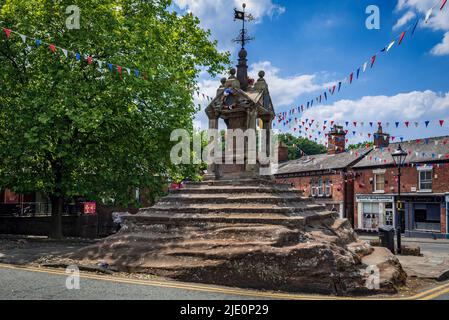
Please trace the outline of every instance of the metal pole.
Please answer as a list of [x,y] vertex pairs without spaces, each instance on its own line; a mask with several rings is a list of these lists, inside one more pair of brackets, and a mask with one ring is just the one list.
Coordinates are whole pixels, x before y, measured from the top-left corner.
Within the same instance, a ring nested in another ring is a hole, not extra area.
[[397,210],[398,214],[397,221],[397,254],[401,254],[402,253],[401,242],[401,230],[402,216],[402,212],[400,208],[401,200],[401,165],[399,165],[398,168],[398,198],[397,203],[398,201]]

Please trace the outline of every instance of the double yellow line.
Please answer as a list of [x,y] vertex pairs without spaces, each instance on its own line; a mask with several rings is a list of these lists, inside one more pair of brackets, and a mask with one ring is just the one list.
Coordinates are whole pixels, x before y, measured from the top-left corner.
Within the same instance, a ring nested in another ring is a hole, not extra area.
[[[117,277],[80,272],[80,278],[118,283],[140,285],[167,288],[189,290],[201,292],[205,292],[249,297],[265,299],[307,300],[428,300],[436,298],[444,294],[449,293],[449,283],[439,286],[409,297],[402,297],[398,298],[392,297],[382,297],[378,298],[374,297],[363,298],[341,297],[314,295],[303,295],[269,292],[265,292],[250,290],[219,287],[210,285],[205,285],[185,283],[166,280],[146,280],[130,279],[122,277]],[[69,276],[65,271],[56,269],[32,267],[33,266],[20,266],[4,264],[0,264],[0,268],[50,274],[62,276]]]

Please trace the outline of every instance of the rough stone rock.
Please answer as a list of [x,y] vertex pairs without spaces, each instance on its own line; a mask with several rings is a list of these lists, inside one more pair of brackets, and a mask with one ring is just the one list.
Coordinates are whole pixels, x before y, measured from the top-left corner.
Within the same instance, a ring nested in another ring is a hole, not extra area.
[[[302,198],[298,191],[284,188],[267,181],[209,182],[190,186],[163,199],[154,208],[142,209],[138,215],[123,217],[125,227],[118,233],[106,239],[101,243],[83,249],[66,257],[79,263],[91,265],[101,260],[120,271],[147,273],[179,280],[258,289],[345,295],[350,294],[364,294],[380,292],[394,292],[396,288],[405,282],[406,275],[396,258],[390,253],[360,241],[347,220],[335,218],[332,213],[308,199]],[[377,291],[371,291],[366,287],[367,267],[372,265],[379,267],[381,278],[381,288]]]

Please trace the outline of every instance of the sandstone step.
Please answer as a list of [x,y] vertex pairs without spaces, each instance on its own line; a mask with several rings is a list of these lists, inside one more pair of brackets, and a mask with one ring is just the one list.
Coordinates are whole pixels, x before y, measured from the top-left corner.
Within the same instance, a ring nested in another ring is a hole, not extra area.
[[266,194],[254,195],[254,194],[246,196],[245,194],[240,194],[232,196],[228,196],[224,194],[212,194],[184,195],[181,194],[177,195],[173,195],[160,199],[158,203],[171,206],[174,204],[204,204],[208,203],[212,205],[219,204],[283,204],[288,207],[288,204],[293,204],[307,202],[309,199],[296,196],[290,196],[280,197]]
[[266,186],[261,187],[257,186],[204,186],[194,188],[186,188],[174,190],[169,191],[172,194],[209,194],[219,194],[226,193],[230,194],[241,193],[268,193],[272,194],[287,193],[302,195],[303,193],[301,190],[289,188],[268,187]]
[[173,213],[199,214],[216,213],[226,213],[230,214],[235,213],[244,213],[255,214],[259,213],[264,214],[286,214],[290,215],[297,214],[301,214],[306,212],[319,211],[324,209],[322,205],[312,204],[307,204],[299,206],[282,206],[268,205],[254,204],[252,205],[248,203],[244,204],[239,203],[235,204],[231,203],[221,204],[215,204],[211,205],[207,204],[184,204],[181,206],[169,206],[165,203],[160,203],[150,209],[154,211]]
[[225,214],[204,214],[200,215],[184,214],[179,213],[175,214],[156,212],[149,214],[142,214],[124,216],[123,219],[127,222],[143,225],[189,225],[198,226],[204,223],[233,224],[235,225],[242,224],[251,224],[263,226],[272,225],[280,225],[290,227],[300,227],[312,222],[333,217],[335,213],[323,211],[325,212],[311,213],[305,213],[301,216],[288,216],[280,214],[252,214],[250,215],[245,213]]
[[187,182],[185,185],[188,187],[215,186],[280,186],[270,179],[239,179],[237,180],[207,180],[200,182]]

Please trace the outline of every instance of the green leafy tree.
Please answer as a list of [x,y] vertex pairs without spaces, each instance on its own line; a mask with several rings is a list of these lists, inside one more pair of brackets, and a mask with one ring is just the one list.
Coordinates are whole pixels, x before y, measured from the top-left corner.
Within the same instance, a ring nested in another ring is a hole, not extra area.
[[[124,206],[133,204],[132,189],[145,188],[153,192],[159,191],[169,175],[176,175],[179,171],[170,163],[170,133],[177,128],[192,130],[192,117],[196,110],[192,98],[199,73],[205,69],[212,75],[219,73],[228,62],[230,55],[218,53],[215,42],[209,41],[210,33],[200,28],[198,19],[190,14],[181,15],[170,10],[171,0],[2,0],[0,15],[3,26],[58,46],[54,52],[44,43],[37,47],[35,39],[27,39],[25,44],[15,32],[7,39],[6,34],[0,30],[0,185],[22,193],[40,191],[48,195],[52,205],[52,237],[62,237],[61,218],[64,201],[80,194],[93,200],[112,199]],[[80,9],[80,29],[67,29],[66,24],[66,7],[76,4]],[[82,55],[80,61],[75,60],[74,52],[92,55],[93,61]],[[131,67],[131,76],[126,71],[116,66]],[[106,63],[114,64],[112,72],[107,69]],[[70,50],[66,58],[60,47]],[[140,77],[133,76],[134,69],[140,70]],[[98,60],[106,62],[101,69]]]
[[362,148],[370,148],[374,146],[374,144],[375,143],[366,141],[367,142],[356,143],[358,144],[352,144],[347,147],[347,150],[354,150]]
[[325,153],[327,152],[327,148],[324,146],[308,139],[301,137],[296,137],[289,133],[279,134],[280,141],[284,143],[288,148],[289,160],[295,160],[300,158],[304,155],[313,155]]

